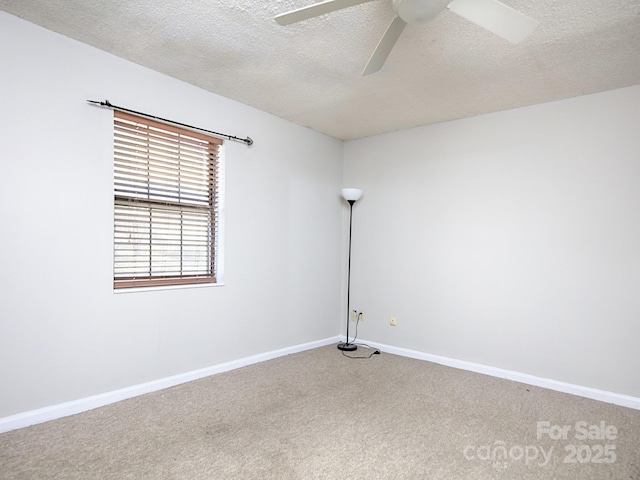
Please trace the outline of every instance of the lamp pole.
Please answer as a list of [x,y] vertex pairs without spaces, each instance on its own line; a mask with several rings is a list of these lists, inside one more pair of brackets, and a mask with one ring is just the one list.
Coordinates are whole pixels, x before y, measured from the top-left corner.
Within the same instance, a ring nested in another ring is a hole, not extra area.
[[352,229],[352,220],[353,204],[362,196],[362,190],[356,189],[342,189],[342,195],[349,204],[350,208],[349,215],[349,231],[348,254],[348,265],[347,288],[347,314],[346,319],[347,323],[346,328],[346,342],[338,343],[337,348],[343,351],[353,351],[357,349],[357,346],[353,343],[349,343],[349,327],[350,305],[350,281],[351,259]]

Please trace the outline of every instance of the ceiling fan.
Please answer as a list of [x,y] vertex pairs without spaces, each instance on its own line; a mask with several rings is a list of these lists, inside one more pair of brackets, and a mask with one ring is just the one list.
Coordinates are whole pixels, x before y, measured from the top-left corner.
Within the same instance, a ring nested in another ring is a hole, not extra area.
[[[514,44],[519,43],[530,35],[537,26],[537,21],[496,0],[392,0],[393,8],[396,14],[374,51],[364,69],[361,75],[367,75],[380,70],[407,24],[425,23],[434,19],[446,8],[468,20],[505,39]],[[326,1],[276,16],[275,20],[282,25],[287,25],[349,7],[368,2],[373,0],[326,0]]]

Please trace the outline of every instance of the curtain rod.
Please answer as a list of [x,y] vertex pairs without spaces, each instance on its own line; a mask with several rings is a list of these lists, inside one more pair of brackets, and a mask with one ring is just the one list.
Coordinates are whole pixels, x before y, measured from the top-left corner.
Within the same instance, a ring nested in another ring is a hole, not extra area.
[[103,101],[87,100],[87,102],[93,104],[135,114],[167,123],[195,130],[204,132],[227,139],[242,142],[249,146],[253,145],[253,140],[248,136],[244,139],[234,136],[212,131],[182,123],[166,119],[152,115],[114,105],[107,100]]

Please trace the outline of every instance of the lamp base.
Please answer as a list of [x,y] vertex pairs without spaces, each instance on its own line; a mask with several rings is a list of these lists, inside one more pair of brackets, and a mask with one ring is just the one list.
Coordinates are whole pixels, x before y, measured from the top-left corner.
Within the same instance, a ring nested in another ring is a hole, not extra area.
[[344,343],[339,343],[337,346],[338,349],[344,351],[355,351],[357,348],[356,344],[343,342]]

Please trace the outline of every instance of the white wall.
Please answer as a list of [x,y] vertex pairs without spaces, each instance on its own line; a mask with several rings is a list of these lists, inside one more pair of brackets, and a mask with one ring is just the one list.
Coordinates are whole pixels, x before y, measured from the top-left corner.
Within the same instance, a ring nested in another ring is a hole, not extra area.
[[[360,327],[360,336],[369,340],[640,398],[640,347],[640,86],[362,139],[345,143],[345,184],[365,189],[363,198],[355,205],[352,276],[352,307],[364,311],[366,320]],[[389,327],[390,315],[397,315],[398,327]]]
[[[0,12],[0,418],[220,363],[336,335],[344,325],[344,238],[345,206],[337,194],[342,185],[364,187],[365,195],[354,207],[352,306],[367,314],[358,335],[377,342],[639,397],[640,325],[640,151],[640,86],[349,142],[343,143],[130,63]],[[112,291],[112,112],[85,104],[86,99],[106,99],[116,104],[256,140],[251,148],[227,141],[225,286],[117,294]],[[390,315],[398,316],[398,327],[388,327]]]
[[[0,417],[113,390],[236,359],[337,335],[342,324],[341,289],[344,206],[339,198],[342,170],[342,142],[143,68],[0,12],[0,258]],[[226,142],[226,227],[225,286],[117,294],[112,290],[112,111],[88,105],[86,99],[106,100],[119,105],[242,137],[250,135],[256,143],[249,149],[242,143]]]

